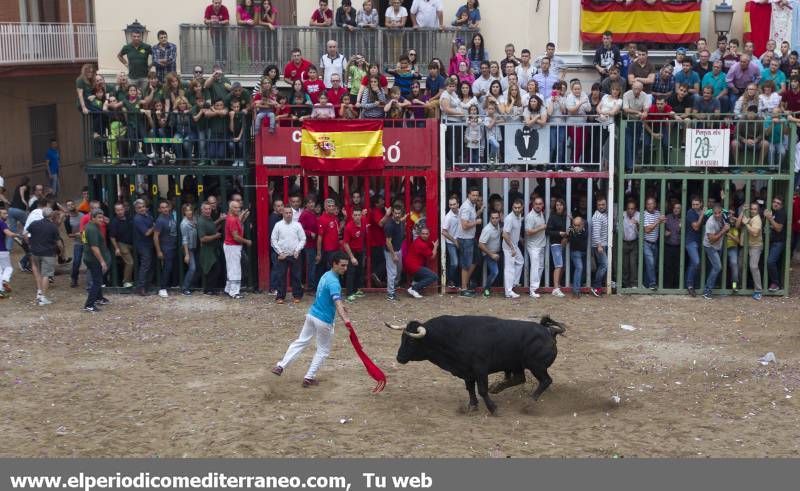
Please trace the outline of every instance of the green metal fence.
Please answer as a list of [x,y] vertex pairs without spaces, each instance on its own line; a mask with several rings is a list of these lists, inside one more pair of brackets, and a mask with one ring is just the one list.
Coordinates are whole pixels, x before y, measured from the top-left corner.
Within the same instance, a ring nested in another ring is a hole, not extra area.
[[[182,218],[181,209],[184,203],[194,203],[197,217],[199,205],[211,195],[217,197],[221,211],[226,211],[229,196],[236,189],[242,189],[243,209],[249,209],[253,212],[248,221],[250,225],[256,224],[254,188],[251,184],[252,167],[222,167],[189,165],[183,166],[133,167],[91,163],[84,168],[89,180],[90,196],[108,205],[112,219],[114,204],[120,202],[131,204],[136,198],[145,197],[149,203],[150,212],[154,218],[158,215],[157,204],[160,199],[168,199],[173,202],[178,224]],[[254,289],[257,284],[257,264],[254,247],[250,249],[247,267],[244,271],[243,286]],[[118,257],[110,264],[108,287],[117,292],[129,291],[122,287],[122,264]],[[176,263],[178,286],[186,268],[182,254],[177,254]],[[256,238],[253,226],[245,226],[245,237],[255,242]],[[155,261],[152,282],[158,285],[160,272]],[[138,259],[134,252],[134,279],[138,268]],[[181,244],[180,229],[178,229],[178,244]],[[197,278],[203,277],[198,273]]]
[[[642,121],[622,120],[620,132],[615,237],[617,248],[615,276],[618,293],[685,294],[687,285],[687,231],[686,216],[693,196],[700,198],[703,214],[709,214],[714,201],[721,204],[727,216],[741,214],[753,200],[761,203],[761,210],[774,207],[773,198],[781,198],[787,226],[779,233],[764,219],[763,250],[759,262],[764,294],[788,295],[791,253],[788,246],[791,242],[793,166],[797,136],[795,124],[782,119],[764,118],[745,121],[724,115],[708,120],[659,121],[648,129]],[[748,294],[754,292],[748,261],[750,246],[749,234],[740,232],[741,246],[725,237],[721,255],[722,271],[713,289],[714,294]],[[666,223],[657,224],[657,239],[650,234],[648,248],[655,249],[655,289],[645,283],[645,208],[649,197],[655,200],[656,209],[663,215],[672,214],[674,205],[679,205],[680,241],[665,237]],[[699,249],[700,263],[693,287],[701,294],[710,268],[701,242]],[[637,222],[635,240],[625,240],[624,223],[625,219]],[[768,262],[771,247],[778,249],[781,242],[786,246],[771,269]],[[629,202],[638,211],[638,220],[626,213]],[[764,130],[777,127],[781,138]],[[662,134],[663,142],[649,132],[654,129]],[[768,291],[769,286],[778,283],[778,290]],[[728,262],[734,254],[738,255],[738,262]],[[691,129],[714,130],[709,132],[692,132]],[[728,144],[727,154],[720,146]]]

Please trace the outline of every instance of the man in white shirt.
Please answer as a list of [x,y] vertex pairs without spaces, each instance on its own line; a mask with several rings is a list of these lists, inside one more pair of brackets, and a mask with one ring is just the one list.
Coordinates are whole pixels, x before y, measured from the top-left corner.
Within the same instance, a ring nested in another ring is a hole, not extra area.
[[534,61],[535,68],[540,69],[542,59],[548,58],[551,60],[550,67],[554,74],[560,79],[564,79],[566,74],[565,67],[565,60],[555,54],[556,48],[555,43],[549,42],[546,46],[546,53],[537,57]]
[[477,188],[470,188],[468,198],[461,206],[459,210],[459,219],[460,225],[456,235],[460,255],[459,260],[461,267],[461,296],[470,297],[475,297],[475,292],[469,288],[469,279],[472,275],[476,266],[474,262],[474,249],[476,246],[476,226],[482,223],[482,219],[477,216],[481,210],[476,210],[476,204],[480,196]]
[[477,245],[483,254],[487,268],[487,274],[485,280],[483,294],[485,298],[491,296],[491,287],[498,275],[499,271],[499,266],[502,231],[499,224],[501,215],[499,211],[494,210],[490,212],[489,216],[490,222],[483,228]]
[[276,270],[275,276],[277,280],[277,303],[284,303],[286,295],[286,269],[290,269],[291,284],[294,303],[299,303],[303,295],[303,289],[301,285],[302,265],[300,254],[305,246],[306,234],[299,222],[293,220],[293,207],[285,207],[283,211],[282,220],[276,223],[271,234],[271,245],[277,256],[274,266]]
[[292,222],[298,222],[303,209],[301,208],[302,200],[300,195],[294,194],[289,197],[290,208],[293,213],[293,217]]
[[504,276],[503,280],[505,293],[505,298],[519,298],[520,295],[513,291],[513,289],[519,281],[524,265],[524,255],[518,246],[523,222],[523,201],[517,197],[512,204],[512,212],[507,215],[504,221],[502,237],[502,246],[504,257]]
[[524,224],[525,228],[525,239],[526,247],[530,261],[530,297],[539,299],[540,295],[535,291],[539,288],[545,261],[546,237],[546,220],[543,212],[544,208],[544,202],[542,198],[537,196],[534,200],[533,209],[526,215]]
[[480,76],[476,78],[472,85],[473,94],[479,101],[482,105],[486,96],[489,92],[489,89],[492,82],[498,78],[491,76],[490,67],[490,63],[487,61],[482,61],[480,65]]
[[527,49],[523,49],[521,52],[521,62],[515,69],[518,79],[520,87],[526,87],[529,80],[532,80],[537,70],[535,66],[531,62],[531,52]]
[[341,81],[345,79],[344,73],[347,62],[346,57],[338,52],[338,43],[334,40],[328,40],[326,47],[326,53],[321,58],[319,68],[322,73],[322,78],[326,88],[332,88],[331,77],[332,73],[339,73]]
[[447,281],[448,288],[455,288],[458,277],[458,245],[456,237],[460,224],[458,216],[459,208],[459,204],[457,198],[450,198],[448,202],[449,211],[445,216],[442,226],[442,236],[445,238],[447,263]]
[[441,0],[414,0],[410,11],[412,23],[414,27],[429,28],[443,28],[443,9]]

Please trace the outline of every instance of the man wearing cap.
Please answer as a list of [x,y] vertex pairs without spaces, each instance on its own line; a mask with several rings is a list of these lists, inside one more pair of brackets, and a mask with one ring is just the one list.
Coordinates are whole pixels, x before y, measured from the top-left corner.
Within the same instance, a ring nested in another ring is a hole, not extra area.
[[240,82],[237,81],[232,83],[230,93],[224,97],[225,106],[229,111],[231,108],[232,102],[238,100],[240,103],[241,110],[248,112],[251,107],[251,92],[243,89],[243,88]]

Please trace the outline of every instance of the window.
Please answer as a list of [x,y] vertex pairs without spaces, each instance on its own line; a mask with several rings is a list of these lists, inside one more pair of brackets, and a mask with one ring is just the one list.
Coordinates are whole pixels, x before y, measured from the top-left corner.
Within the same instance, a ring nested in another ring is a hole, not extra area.
[[95,11],[94,7],[95,3],[94,0],[85,0],[86,4],[85,9],[86,7],[86,23],[95,24]]
[[27,22],[55,23],[59,22],[59,3],[51,0],[20,0],[20,22]]
[[50,144],[50,140],[57,137],[57,109],[55,104],[50,105],[29,107],[31,151],[33,166],[41,165],[44,160]]

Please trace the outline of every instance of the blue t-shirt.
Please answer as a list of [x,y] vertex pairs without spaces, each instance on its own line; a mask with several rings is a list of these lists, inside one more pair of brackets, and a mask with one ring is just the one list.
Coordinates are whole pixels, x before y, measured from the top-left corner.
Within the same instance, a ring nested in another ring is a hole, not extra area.
[[703,229],[702,224],[699,230],[695,231],[691,225],[697,221],[701,216],[693,209],[689,209],[686,214],[685,221],[686,221],[685,225],[686,229],[685,237],[686,243],[699,243],[701,239],[701,233]]
[[674,74],[675,85],[677,85],[682,83],[688,85],[691,90],[695,84],[700,84],[700,80],[699,76],[696,71],[691,71],[687,75],[682,69],[680,71]]
[[6,241],[5,230],[9,228],[8,227],[5,221],[0,221],[0,252],[5,252],[7,251],[6,246]]
[[51,175],[56,175],[59,173],[60,165],[60,152],[56,149],[50,148],[46,154],[46,158],[48,162],[49,171]]
[[335,302],[341,299],[341,285],[339,277],[334,271],[330,270],[321,277],[317,287],[315,300],[309,312],[310,315],[328,324],[333,324],[336,312]]
[[431,98],[438,94],[440,90],[444,89],[446,84],[446,79],[440,74],[434,79],[429,74],[426,78],[425,91]]
[[175,250],[177,247],[177,223],[170,213],[170,217],[166,217],[163,215],[159,215],[156,221],[154,231],[159,232],[159,245],[162,250]]
[[153,226],[153,220],[151,216],[147,214],[143,215],[138,213],[133,217],[134,233],[134,244],[137,249],[141,249],[152,248],[152,236],[145,236],[146,232]]

